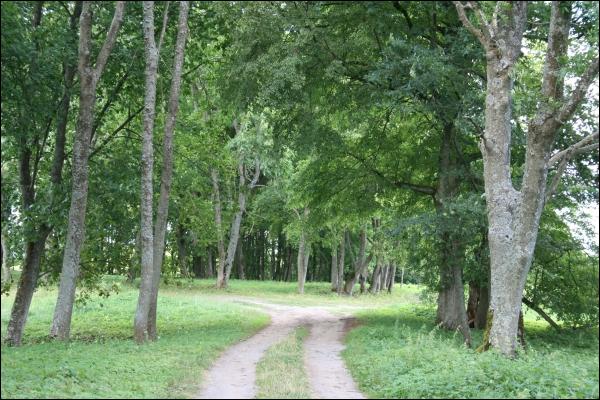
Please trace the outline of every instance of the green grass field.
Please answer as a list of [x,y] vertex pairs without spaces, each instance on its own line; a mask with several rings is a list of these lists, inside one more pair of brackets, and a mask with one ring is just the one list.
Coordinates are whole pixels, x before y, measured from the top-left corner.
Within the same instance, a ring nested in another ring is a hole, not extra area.
[[[215,283],[214,279],[208,280],[179,280],[170,281],[169,286],[173,286],[185,291],[199,292],[208,296],[214,295],[218,296],[224,294],[242,296],[258,297],[275,303],[310,306],[323,305],[342,305],[362,307],[379,307],[389,305],[411,303],[418,303],[422,290],[422,286],[407,284],[401,286],[396,284],[391,294],[383,293],[376,295],[366,294],[352,297],[344,296],[339,296],[331,291],[331,284],[326,282],[306,282],[305,287],[305,293],[301,296],[297,294],[297,282],[261,281],[231,280],[228,288],[224,290],[218,290],[214,288]],[[357,295],[359,287],[357,283],[355,292]]]
[[[185,397],[197,390],[202,371],[229,345],[252,334],[268,323],[268,316],[243,306],[222,303],[199,296],[195,292],[163,287],[160,292],[158,325],[160,338],[157,342],[142,346],[135,345],[132,339],[133,317],[137,299],[137,289],[124,285],[119,294],[113,294],[107,299],[94,296],[85,305],[75,308],[72,329],[73,340],[68,344],[49,342],[48,337],[57,290],[40,289],[35,293],[26,329],[23,347],[9,348],[3,345],[1,349],[1,398],[54,398],[58,397],[95,398],[124,398]],[[1,315],[3,337],[9,319],[14,291],[11,296],[2,298]]]
[[[307,283],[304,296],[297,295],[295,283],[247,281],[233,281],[225,292],[214,290],[214,280],[172,280],[161,287],[159,309],[159,341],[143,346],[134,345],[132,338],[132,322],[137,300],[137,289],[116,277],[107,277],[105,282],[118,284],[121,290],[105,299],[93,294],[85,304],[79,304],[74,311],[71,343],[49,342],[48,335],[57,289],[39,289],[34,296],[22,348],[1,347],[1,398],[32,398],[74,397],[81,398],[190,397],[197,391],[203,371],[229,345],[252,334],[268,323],[268,317],[256,309],[221,300],[223,295],[253,297],[284,304],[354,307],[360,324],[347,335],[344,357],[351,372],[363,392],[371,397],[396,398],[425,398],[432,397],[473,398],[515,397],[598,398],[598,329],[556,333],[530,311],[525,314],[527,349],[515,360],[508,360],[492,352],[478,354],[462,345],[460,334],[437,330],[434,325],[435,308],[420,296],[422,288],[415,285],[397,286],[392,294],[340,297],[330,292],[328,283]],[[257,368],[261,397],[279,397],[271,383],[277,382],[268,370],[285,369],[292,376],[302,376],[301,345],[306,332],[301,329],[267,353]],[[2,298],[1,327],[4,336],[15,290]],[[304,381],[283,389],[293,397],[300,397],[308,391]],[[476,346],[481,340],[481,331],[473,331],[473,341]]]
[[[461,334],[437,329],[434,324],[435,310],[432,306],[404,305],[359,314],[360,325],[349,333],[346,339],[347,347],[343,354],[347,364],[362,391],[371,397],[382,398],[598,398],[598,329],[557,334],[544,322],[536,322],[529,312],[525,321],[527,351],[521,352],[515,360],[509,360],[492,351],[480,354],[463,346]],[[482,341],[482,331],[473,330],[473,343],[478,344]]]

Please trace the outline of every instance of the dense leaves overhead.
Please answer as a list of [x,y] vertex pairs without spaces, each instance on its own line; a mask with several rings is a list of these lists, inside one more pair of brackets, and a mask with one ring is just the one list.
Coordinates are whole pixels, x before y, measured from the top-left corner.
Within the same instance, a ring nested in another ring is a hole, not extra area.
[[[367,252],[401,264],[410,280],[426,284],[434,291],[442,287],[446,243],[450,237],[461,249],[458,260],[466,281],[488,284],[487,225],[480,147],[484,121],[486,79],[484,50],[465,28],[451,2],[194,2],[191,7],[180,106],[174,139],[174,170],[163,272],[166,276],[186,275],[209,276],[216,262],[218,238],[211,170],[218,171],[225,237],[238,209],[240,163],[249,181],[258,164],[261,168],[255,189],[249,192],[233,277],[284,279],[295,277],[296,250],[303,234],[310,245],[309,279],[326,280],[344,231],[349,230],[345,273],[352,271],[359,248],[359,230],[367,226]],[[2,230],[8,232],[10,259],[18,265],[23,246],[45,226],[52,226],[40,272],[50,283],[57,279],[65,240],[71,177],[71,154],[79,104],[79,77],[74,78],[66,131],[64,177],[57,192],[52,185],[52,161],[57,142],[57,110],[64,91],[64,66],[77,60],[77,36],[68,25],[76,6],[73,2],[2,2]],[[98,88],[90,156],[90,174],[87,237],[82,257],[81,281],[91,288],[103,273],[140,276],[140,164],[145,63],[141,2],[129,2],[118,38]],[[556,193],[545,210],[533,268],[526,286],[526,297],[574,327],[598,321],[597,247],[585,246],[562,215],[579,213],[582,204],[598,201],[598,148],[572,158]],[[530,5],[522,57],[514,71],[513,121],[511,172],[516,187],[521,186],[528,122],[536,113],[550,18],[549,6],[541,2]],[[155,187],[159,187],[163,135],[176,41],[177,7],[155,2],[156,38],[168,12],[164,43],[160,52],[154,139]],[[561,71],[570,86],[597,52],[598,6],[595,2],[575,2],[570,38],[574,56],[565,61]],[[573,119],[561,129],[553,148],[561,151],[597,129],[598,97],[597,80]],[[91,53],[98,54],[115,9],[113,2],[95,2]],[[27,200],[23,185],[33,189],[33,201]],[[485,13],[494,11],[493,4],[481,3]],[[372,219],[381,220],[381,230],[374,229]],[[372,272],[377,264],[374,256],[367,269]]]

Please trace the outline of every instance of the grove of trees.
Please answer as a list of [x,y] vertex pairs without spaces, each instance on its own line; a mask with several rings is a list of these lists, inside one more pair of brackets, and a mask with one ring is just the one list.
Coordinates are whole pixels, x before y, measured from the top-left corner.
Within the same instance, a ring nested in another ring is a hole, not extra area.
[[[523,303],[556,329],[598,326],[598,243],[582,215],[583,205],[598,203],[598,2],[328,2],[101,2],[27,1],[2,3],[1,59],[2,87],[2,292],[17,287],[5,343],[20,346],[35,287],[58,283],[59,288],[50,337],[68,341],[76,293],[111,290],[101,285],[102,275],[117,274],[139,283],[139,297],[132,325],[136,342],[156,340],[160,277],[209,278],[224,290],[232,279],[296,281],[301,295],[306,281],[331,281],[331,290],[341,296],[385,295],[398,282],[422,283],[437,300],[437,322],[443,329],[458,330],[471,347],[471,328],[486,329],[481,351],[491,347],[514,357],[522,331]],[[574,225],[589,232],[584,236],[572,234]],[[21,271],[17,282],[11,282],[11,269]]]

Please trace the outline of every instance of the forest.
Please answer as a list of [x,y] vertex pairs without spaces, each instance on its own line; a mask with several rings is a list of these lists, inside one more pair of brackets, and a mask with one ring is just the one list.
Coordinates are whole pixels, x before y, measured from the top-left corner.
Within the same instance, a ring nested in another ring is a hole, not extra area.
[[347,1],[7,1],[1,3],[1,271],[2,398],[502,398],[598,398],[599,251],[598,236],[599,143],[598,2],[586,1]]

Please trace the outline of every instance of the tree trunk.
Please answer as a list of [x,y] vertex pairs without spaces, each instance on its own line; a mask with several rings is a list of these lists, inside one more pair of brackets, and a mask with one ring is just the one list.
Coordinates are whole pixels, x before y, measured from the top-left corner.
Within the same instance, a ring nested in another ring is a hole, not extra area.
[[188,278],[190,275],[188,265],[187,258],[186,233],[183,225],[179,224],[177,231],[177,235],[176,241],[177,239],[178,257],[178,263],[180,268],[180,272],[183,278]]
[[465,343],[470,346],[471,340],[467,317],[467,313],[465,308],[464,287],[462,279],[462,266],[464,258],[464,248],[459,243],[460,239],[456,238],[456,234],[448,227],[444,217],[447,213],[447,208],[458,192],[459,182],[457,178],[457,171],[458,165],[456,157],[452,151],[455,133],[455,128],[452,122],[444,124],[440,145],[439,156],[439,179],[435,197],[435,205],[438,218],[443,222],[439,239],[440,281],[440,287],[438,295],[437,323],[446,329],[453,330],[459,329],[463,335]]
[[203,272],[203,265],[202,256],[200,255],[193,255],[192,258],[192,267],[195,279],[196,278],[203,278],[205,274]]
[[467,303],[467,315],[468,323],[470,328],[475,328],[477,319],[477,312],[480,295],[480,288],[476,281],[469,281],[469,295]]
[[338,291],[338,259],[337,254],[338,252],[336,247],[332,248],[331,270],[331,289],[334,293]]
[[451,330],[459,329],[464,337],[465,342],[469,347],[471,341],[464,301],[464,291],[462,281],[462,266],[452,266],[450,270],[445,272],[444,281],[449,282],[449,286],[441,289],[438,295],[437,323],[444,328]]
[[476,313],[474,327],[478,329],[484,329],[486,325],[487,318],[489,306],[489,286],[481,286],[479,289],[479,296]]
[[207,248],[207,278],[212,278],[214,275],[214,258],[213,253],[211,247]]
[[257,236],[258,241],[257,246],[258,255],[259,277],[260,280],[265,280],[265,236],[263,231],[259,229]]
[[547,322],[556,330],[560,330],[560,326],[545,312],[537,305],[524,297],[523,296],[522,302],[539,315]]
[[375,294],[379,292],[381,286],[382,264],[383,261],[381,256],[378,256],[376,262],[376,266],[373,272],[371,284],[369,288],[369,292]]
[[306,237],[304,232],[302,232],[301,235],[298,250],[297,263],[297,267],[298,275],[297,273],[298,285],[298,293],[303,294],[304,292],[304,287],[306,272],[305,268],[306,266],[304,261],[306,257],[305,256]]
[[284,236],[280,233],[278,234],[277,245],[277,261],[276,270],[277,280],[281,281],[283,278],[284,257],[285,245],[285,241]]
[[292,273],[291,272],[292,266],[293,252],[291,247],[288,243],[287,248],[286,267],[285,276],[284,280],[287,282],[291,281],[291,277]]
[[229,279],[239,236],[240,228],[243,214],[245,210],[246,196],[243,185],[243,179],[242,177],[238,198],[238,210],[236,213],[231,225],[229,241],[224,266],[224,273],[217,282],[217,288],[227,288]]
[[[354,272],[349,279],[345,282],[344,287],[344,293],[348,295],[352,295],[353,289],[355,285],[359,278],[364,277],[365,273],[364,271],[366,267],[369,263],[371,259],[373,254],[371,253],[368,258],[365,258],[366,246],[367,239],[366,236],[366,228],[362,227],[360,234],[360,242],[359,253],[358,257],[355,261],[354,266]],[[361,282],[361,290],[364,290],[364,278],[362,278]]]
[[156,317],[158,293],[165,246],[165,239],[167,224],[170,189],[173,171],[173,137],[179,105],[179,100],[184,60],[184,52],[189,28],[187,23],[190,3],[186,1],[180,1],[178,21],[178,30],[176,42],[167,114],[165,119],[163,149],[163,160],[159,199],[154,230],[154,245],[152,287],[150,306],[148,317],[148,336],[152,341],[157,339]]
[[339,248],[339,261],[337,271],[338,274],[337,279],[337,291],[338,295],[341,294],[344,287],[344,277],[345,255],[345,243],[346,231],[344,230],[341,235],[340,243]]
[[[551,2],[551,13],[547,47],[540,94],[536,114],[528,124],[524,171],[520,192],[514,189],[511,178],[511,130],[512,70],[521,54],[522,39],[527,23],[527,2],[517,2],[499,10],[503,15],[498,15],[499,24],[474,26],[466,15],[464,5],[460,2],[455,2],[461,21],[481,42],[486,51],[487,88],[485,114],[485,131],[480,146],[483,157],[485,192],[489,227],[488,232],[491,270],[490,289],[490,314],[492,318],[488,341],[483,348],[492,346],[511,358],[515,355],[520,311],[523,291],[532,260],[538,233],[541,214],[547,197],[557,185],[561,175],[577,144],[551,157],[557,132],[572,116],[585,97],[589,87],[598,77],[598,57],[594,58],[580,78],[575,88],[567,99],[563,94],[564,76],[561,72],[562,66],[568,59],[568,43],[572,5],[568,2]],[[546,187],[547,174],[550,166],[559,160],[560,164],[549,193]],[[597,132],[579,142],[580,146],[597,136]]]
[[269,237],[271,237],[271,241],[270,266],[270,278],[271,280],[275,280],[276,269],[276,254],[277,244],[274,236],[271,235],[271,231],[269,231]]
[[220,283],[224,281],[225,254],[222,223],[222,216],[220,194],[219,187],[218,172],[215,168],[211,169],[211,174],[213,189],[213,199],[215,210],[215,223],[217,231],[218,266],[217,267],[217,287],[219,287]]
[[143,122],[142,158],[141,197],[141,225],[140,229],[141,247],[141,274],[140,289],[137,307],[134,319],[134,337],[137,343],[141,343],[147,340],[148,315],[150,307],[154,262],[153,206],[153,134],[155,115],[156,89],[159,56],[154,37],[154,3],[149,1],[143,1],[143,26],[145,45],[146,64],[145,75],[145,90]]
[[[388,287],[387,286],[388,294],[392,292],[395,281],[395,278],[396,264],[394,261],[391,266],[391,271],[390,273]],[[402,267],[401,272],[401,286],[403,283],[404,267]]]
[[4,293],[6,288],[8,288],[12,282],[11,268],[9,258],[9,251],[7,238],[5,234],[4,227],[0,234],[0,246],[2,254],[2,274],[1,279],[2,293]]
[[[32,297],[37,283],[40,267],[40,261],[43,255],[46,240],[53,227],[43,224],[32,229],[38,237],[30,239],[25,245],[25,255],[22,264],[22,271],[13,305],[5,339],[5,343],[9,346],[19,346],[20,344]],[[34,205],[35,197],[35,179],[36,169],[32,173],[30,164],[32,154],[31,147],[23,134],[19,141],[19,171],[22,212],[29,209]],[[32,25],[35,30],[39,27],[43,13],[43,3],[39,2],[35,6]],[[57,176],[52,175],[51,180],[53,188],[52,194],[58,193],[57,186],[60,182],[62,169]],[[56,159],[56,154],[64,154],[64,150],[55,152],[52,168],[54,174],[57,165],[62,165],[64,159]],[[36,53],[33,53],[32,68],[35,68]],[[57,139],[56,147],[60,145],[60,141]],[[2,203],[3,213],[5,204],[3,199]],[[38,50],[37,40],[35,49]],[[52,197],[51,204],[55,201]]]
[[378,290],[386,290],[389,284],[388,280],[389,282],[390,262],[386,263],[385,264],[382,270],[382,274],[380,282],[380,289]]
[[38,240],[34,242],[27,242],[25,252],[24,263],[11,313],[11,317],[6,332],[5,343],[9,346],[20,346],[28,312],[39,275],[40,263],[44,253],[45,244],[47,237],[50,232],[49,228],[43,228],[39,234]]
[[245,280],[245,261],[243,249],[243,243],[240,239],[237,246],[236,257],[238,261],[238,279]]
[[519,342],[524,349],[526,348],[525,333],[523,315],[522,308],[519,312],[519,316],[518,325],[517,335]]
[[91,46],[92,16],[90,3],[84,2],[81,13],[80,24],[79,57],[79,81],[81,90],[80,97],[78,122],[73,147],[72,176],[72,193],[68,221],[67,233],[57,301],[50,336],[63,340],[68,339],[70,331],[71,319],[76,287],[76,281],[79,273],[81,249],[85,238],[85,220],[88,190],[88,164],[90,143],[94,119],[94,110],[96,99],[96,88],[114,44],[123,19],[125,2],[119,0],[116,4],[114,16],[105,41],[99,53],[94,68],[90,61]]

